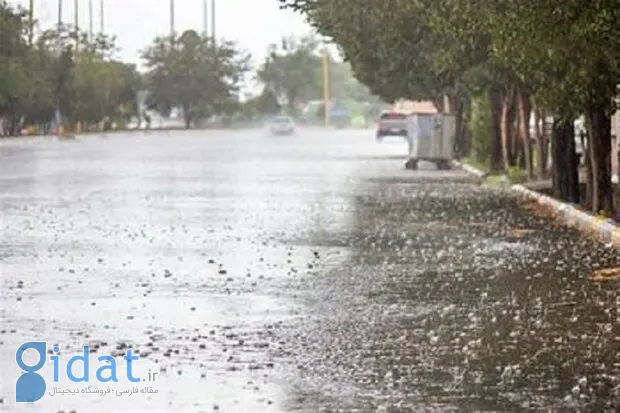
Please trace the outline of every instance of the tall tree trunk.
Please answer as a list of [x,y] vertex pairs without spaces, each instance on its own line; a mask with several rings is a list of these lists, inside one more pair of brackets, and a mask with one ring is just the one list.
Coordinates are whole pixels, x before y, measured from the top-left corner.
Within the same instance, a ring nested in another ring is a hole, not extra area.
[[502,94],[501,106],[500,125],[502,148],[503,168],[505,169],[512,165],[513,154],[512,153],[512,139],[511,141],[512,129],[510,112],[512,101],[512,88],[507,85]]
[[568,198],[569,202],[578,204],[580,200],[579,164],[579,158],[576,152],[576,149],[574,133],[574,121],[572,120],[566,124],[566,142],[567,144],[565,157],[568,159],[567,171],[566,172],[568,176]]
[[534,117],[533,138],[536,144],[537,152],[538,163],[537,174],[540,179],[544,179],[546,168],[546,160],[543,155],[542,140],[543,139],[540,127],[540,112],[538,108],[534,108],[533,111]]
[[183,115],[185,127],[186,129],[190,129],[191,127],[191,122],[192,120],[191,113],[189,105],[182,105]]
[[542,177],[545,178],[548,176],[549,154],[549,148],[550,136],[548,136],[546,127],[547,123],[547,114],[544,110],[538,111],[539,120],[537,125],[540,135],[540,140],[539,147],[541,164],[540,168]]
[[491,146],[491,153],[490,166],[492,171],[500,171],[503,169],[502,154],[501,125],[501,110],[502,106],[501,89],[496,86],[490,87],[489,94],[490,104],[492,119],[492,129],[490,132]]
[[443,107],[444,111],[444,113],[449,114],[454,112],[454,108],[453,104],[454,102],[454,98],[447,94],[445,94],[443,98],[444,103]]
[[[583,201],[583,205],[586,209],[590,210],[592,208],[593,198],[594,177],[592,165],[592,157],[591,150],[592,152],[591,138],[588,136],[590,132],[587,132],[585,137],[582,136],[582,142],[584,161],[586,171],[586,175],[585,196]],[[590,130],[589,121],[586,116],[586,126],[587,130]]]
[[451,107],[454,111],[455,119],[455,135],[454,150],[455,158],[459,159],[465,156],[466,150],[465,134],[464,121],[464,116],[463,105],[458,98],[452,98]]
[[554,121],[551,141],[553,162],[552,173],[553,192],[555,197],[563,201],[574,203],[579,203],[580,197],[579,191],[578,168],[577,156],[575,150],[573,119],[561,118]]
[[521,140],[519,138],[519,128],[518,109],[517,94],[518,90],[515,88],[513,91],[513,95],[510,104],[509,116],[510,134],[510,142],[511,148],[510,153],[511,157],[510,162],[510,166],[517,166],[520,168],[525,169],[525,164],[523,154],[523,149]]
[[605,104],[591,105],[586,112],[586,116],[588,119],[588,135],[591,148],[590,153],[592,172],[592,203],[591,210],[595,213],[602,211],[613,215],[613,190],[611,182],[611,119],[607,112]]
[[462,120],[461,129],[462,127],[463,156],[469,156],[471,153],[472,139],[470,126],[471,118],[471,97],[467,97],[462,100],[460,107]]
[[519,90],[517,95],[518,103],[518,108],[519,132],[521,144],[523,149],[524,160],[528,178],[530,181],[533,177],[532,155],[530,135],[529,126],[531,110],[531,106],[528,95],[523,90]]
[[[510,153],[511,157],[510,163],[512,167],[516,166],[522,169],[525,169],[525,165],[523,157],[523,149],[521,141],[519,138],[519,125],[517,107],[514,103],[510,112],[510,119],[511,135],[510,133],[511,149]],[[516,102],[516,93],[514,99]]]
[[512,135],[513,143],[513,158],[512,163],[521,169],[526,170],[525,149],[523,143],[521,139],[520,130],[520,121],[518,118],[518,112],[515,116],[515,120],[514,131]]
[[[614,220],[620,223],[620,182],[617,181],[614,188]],[[618,174],[618,178],[620,181],[620,144],[616,142],[616,147],[615,151],[616,161],[618,166],[615,173]],[[616,139],[620,139],[620,136],[617,136]],[[613,150],[612,153],[613,155]]]
[[438,113],[444,113],[444,106],[445,102],[443,94],[441,97],[437,97],[432,101]]

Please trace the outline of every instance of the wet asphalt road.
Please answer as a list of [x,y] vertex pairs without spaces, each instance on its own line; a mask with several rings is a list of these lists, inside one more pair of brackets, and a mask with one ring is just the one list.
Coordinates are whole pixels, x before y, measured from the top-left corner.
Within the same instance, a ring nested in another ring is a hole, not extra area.
[[[403,170],[405,142],[374,143],[371,131],[303,131],[293,138],[273,138],[257,131],[223,132],[175,132],[83,138],[75,141],[17,140],[0,142],[0,412],[296,412],[615,411],[620,409],[618,301],[618,283],[594,284],[588,278],[593,269],[620,265],[618,253],[524,210],[510,192],[480,187],[459,171]],[[119,383],[90,384],[112,392],[96,394],[52,394],[53,388],[85,390],[85,383],[52,382],[51,360],[40,372],[47,380],[47,395],[34,405],[15,404],[15,382],[21,372],[14,361],[17,347],[28,340],[59,344],[61,367],[86,344],[92,345],[91,379],[100,355],[116,354],[121,372],[126,370],[121,357],[130,348],[141,356],[135,367],[142,380],[138,389],[154,388],[158,393],[121,393],[136,387],[119,372]],[[148,371],[159,373],[148,382]]]

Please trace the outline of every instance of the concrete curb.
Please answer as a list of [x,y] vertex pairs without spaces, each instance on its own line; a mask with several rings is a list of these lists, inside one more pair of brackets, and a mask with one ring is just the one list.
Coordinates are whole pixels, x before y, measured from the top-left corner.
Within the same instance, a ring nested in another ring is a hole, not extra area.
[[[610,219],[604,219],[593,215],[571,205],[554,199],[545,195],[529,189],[522,185],[519,184],[510,186],[512,190],[518,193],[524,198],[534,200],[540,204],[551,208],[556,218],[566,226],[576,228],[584,233],[595,235],[601,242],[620,248],[620,226]],[[485,177],[487,173],[469,165],[454,161],[455,166],[459,167],[465,171],[479,177]]]
[[534,200],[540,204],[550,207],[558,220],[568,227],[574,227],[584,233],[595,235],[601,241],[606,244],[611,244],[620,249],[620,227],[611,219],[600,218],[571,205],[554,199],[550,197],[531,190],[521,185],[513,185],[511,188],[525,198]]
[[[510,186],[512,190],[518,193],[524,198],[534,200],[540,204],[550,207],[558,220],[568,227],[574,227],[584,233],[593,234],[601,241],[606,244],[620,248],[620,226],[610,219],[606,219],[595,216],[571,205],[554,199],[550,197],[529,189],[519,184]],[[452,161],[455,166],[475,176],[482,178],[486,177],[488,174],[474,167],[457,161]]]
[[488,173],[464,163],[454,160],[453,165],[479,178],[485,178],[488,174]]

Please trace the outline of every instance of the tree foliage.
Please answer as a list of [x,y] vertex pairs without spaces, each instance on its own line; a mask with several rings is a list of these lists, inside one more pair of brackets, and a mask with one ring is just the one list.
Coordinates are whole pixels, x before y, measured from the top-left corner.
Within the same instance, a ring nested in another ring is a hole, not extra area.
[[[467,117],[463,111],[472,96],[487,96],[492,120],[489,132],[492,165],[496,168],[506,168],[525,163],[530,174],[533,166],[529,124],[531,107],[553,115],[557,129],[553,136],[555,146],[560,145],[556,156],[570,157],[570,144],[565,151],[561,147],[571,140],[569,124],[580,114],[585,115],[588,125],[588,154],[590,173],[588,202],[593,211],[612,210],[609,168],[610,145],[609,116],[614,109],[613,100],[620,77],[620,8],[615,0],[547,0],[534,2],[526,0],[414,0],[279,0],[281,5],[302,12],[320,33],[331,38],[341,49],[356,77],[382,98],[391,101],[401,98],[435,101],[437,108],[452,110],[463,122]],[[546,141],[536,135],[538,152],[546,152]],[[569,188],[555,188],[559,197],[568,199]],[[562,161],[554,163],[553,175],[572,173],[557,167]],[[575,185],[574,179],[555,179],[554,182],[570,182]],[[443,100],[450,104],[450,108],[443,108]],[[573,170],[577,166],[569,161],[568,166]]]
[[186,127],[190,127],[195,120],[221,114],[228,114],[234,110],[240,83],[244,75],[249,69],[249,55],[236,47],[233,42],[213,42],[209,37],[203,36],[192,30],[188,30],[177,37],[159,37],[154,40],[152,45],[142,53],[148,70],[147,78],[149,94],[148,105],[167,115],[174,106],[182,109]]
[[[256,78],[264,87],[263,96],[275,96],[280,106],[285,107],[289,113],[296,114],[298,109],[301,104],[309,101],[323,99],[324,95],[324,49],[316,37],[309,36],[299,38],[289,37],[282,39],[279,45],[274,44],[269,47],[267,57],[257,70]],[[349,64],[338,60],[327,52],[325,56],[328,62],[330,90],[331,98],[335,100],[350,99],[362,101],[374,99],[368,88],[357,80],[353,75]]]
[[264,88],[260,95],[254,97],[243,103],[243,111],[244,115],[247,119],[251,120],[265,116],[270,116],[275,115],[281,112],[282,108],[276,96],[270,89]]
[[291,37],[282,39],[279,45],[274,44],[270,45],[267,56],[256,72],[257,80],[263,84],[266,91],[275,96],[280,104],[286,107],[290,113],[295,113],[300,102],[319,98],[322,92],[321,73],[321,61],[318,52],[319,43],[313,38],[307,37],[296,39]]
[[55,109],[59,108],[63,119],[70,127],[78,123],[94,124],[107,116],[122,121],[135,114],[135,96],[141,85],[141,77],[134,66],[112,59],[115,50],[114,39],[106,36],[89,37],[86,33],[80,32],[69,26],[62,26],[60,30],[43,31],[29,44],[29,27],[26,13],[23,9],[14,7],[6,1],[0,1],[0,116],[8,127],[5,133],[18,133],[21,126],[27,124],[49,124],[54,116]]

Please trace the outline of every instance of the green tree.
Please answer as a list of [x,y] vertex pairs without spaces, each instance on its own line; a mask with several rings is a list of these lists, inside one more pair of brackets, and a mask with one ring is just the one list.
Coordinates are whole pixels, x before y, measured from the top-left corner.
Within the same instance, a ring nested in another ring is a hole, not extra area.
[[[463,117],[462,109],[467,96],[458,80],[466,74],[475,79],[468,70],[486,61],[488,54],[484,43],[479,44],[472,40],[481,37],[473,28],[467,31],[473,35],[470,44],[463,48],[461,44],[449,47],[448,36],[442,33],[443,25],[437,24],[438,16],[446,12],[429,0],[415,2],[400,0],[387,0],[380,2],[369,0],[336,1],[328,2],[317,0],[281,0],[282,4],[305,13],[312,24],[323,34],[329,37],[339,46],[355,77],[367,86],[371,92],[389,103],[399,99],[430,100],[440,109],[448,109],[455,112],[460,123]],[[450,98],[452,108],[443,108],[445,95]]]
[[537,2],[495,0],[490,3],[494,26],[492,30],[495,54],[531,85],[536,104],[550,110],[555,116],[556,120],[552,145],[554,149],[554,178],[556,194],[560,197],[574,202],[579,199],[572,121],[581,114],[585,115],[588,126],[588,141],[587,150],[588,180],[586,203],[595,213],[601,210],[611,213],[614,209],[610,176],[611,135],[610,126],[610,116],[614,109],[613,98],[616,93],[616,86],[620,81],[620,28],[619,24],[620,10],[612,2],[597,0],[592,2],[580,0]]
[[291,38],[283,38],[280,45],[273,44],[269,48],[268,55],[258,69],[256,74],[257,80],[261,82],[270,93],[277,97],[278,101],[284,103],[288,111],[293,114],[297,114],[299,105],[303,102],[314,99],[318,99],[322,94],[321,61],[318,52],[318,41],[312,37],[304,37],[299,39]]
[[[572,132],[572,121],[580,114],[585,114],[588,126],[588,151],[589,175],[587,203],[594,211],[613,211],[609,164],[610,148],[610,115],[614,108],[612,98],[620,81],[619,69],[620,65],[620,9],[615,3],[604,0],[587,1],[581,0],[532,2],[523,0],[462,1],[456,0],[386,0],[379,2],[368,0],[335,1],[313,0],[279,0],[282,5],[302,12],[321,34],[331,37],[338,44],[357,78],[385,100],[392,101],[399,98],[433,100],[439,109],[452,111],[463,124],[472,117],[465,114],[472,96],[487,94],[491,118],[490,149],[491,168],[499,170],[516,165],[525,165],[529,176],[534,175],[529,133],[529,119],[532,108],[554,115],[555,123],[552,144],[554,155],[554,188],[559,197],[572,201],[579,198]],[[462,154],[468,149],[466,128],[458,127],[463,133],[456,138]],[[546,142],[537,135],[539,154],[546,154]],[[546,159],[538,159],[542,174]]]
[[254,118],[256,116],[261,117],[273,115],[280,113],[282,108],[273,92],[269,88],[264,88],[260,95],[254,97],[245,102],[243,106],[244,107],[244,111],[250,118]]
[[164,114],[168,114],[173,107],[182,107],[186,127],[189,128],[197,119],[230,112],[233,102],[237,101],[236,95],[244,74],[249,68],[249,55],[240,50],[231,42],[218,42],[215,46],[209,37],[202,36],[190,29],[178,37],[156,38],[151,46],[144,51],[143,56],[148,69],[147,82],[149,93],[149,105]]
[[130,114],[141,79],[134,66],[113,60],[115,50],[114,39],[106,36],[96,36],[93,40],[86,34],[68,26],[42,31],[40,35],[30,43],[27,14],[24,10],[10,6],[6,1],[1,1],[0,9],[0,117],[8,121],[10,134],[20,133],[19,127],[26,124],[49,124],[56,108],[60,109],[63,116],[72,125],[79,122],[96,123],[106,116],[117,117]]
[[24,70],[28,59],[28,46],[24,37],[26,27],[25,22],[26,15],[23,10],[14,8],[8,2],[3,0],[0,4],[0,116],[9,119],[9,129],[13,133],[19,125],[23,113],[26,108],[30,89],[28,73]]

